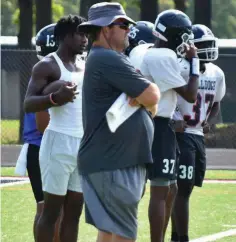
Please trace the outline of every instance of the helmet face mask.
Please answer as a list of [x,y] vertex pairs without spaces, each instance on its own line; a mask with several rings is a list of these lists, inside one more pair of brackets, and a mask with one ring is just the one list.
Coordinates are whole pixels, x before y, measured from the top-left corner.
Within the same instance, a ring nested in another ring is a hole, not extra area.
[[176,48],[177,55],[181,57],[185,57],[186,53],[185,52],[185,46],[187,45],[191,45],[189,44],[193,43],[193,37],[194,37],[192,33],[190,34],[185,33],[181,36],[182,40],[182,43],[178,46]]
[[197,48],[197,53],[200,61],[205,62],[211,62],[217,60],[218,58],[219,51],[218,46],[218,40],[213,34],[211,30],[207,27],[203,25],[197,24],[198,25],[193,25],[194,40],[193,41],[195,45]]
[[183,57],[185,56],[185,46],[186,44],[190,44],[193,38],[192,29],[192,25],[191,21],[187,15],[182,12],[178,10],[166,10],[159,14],[155,22],[154,32],[155,36],[161,40],[162,41],[166,42],[166,48],[173,49],[171,50],[175,51],[178,56]]

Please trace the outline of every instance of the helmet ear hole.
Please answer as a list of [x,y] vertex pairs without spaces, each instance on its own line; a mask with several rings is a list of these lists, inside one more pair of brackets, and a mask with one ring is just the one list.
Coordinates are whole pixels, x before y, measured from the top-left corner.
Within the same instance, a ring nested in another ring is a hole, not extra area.
[[37,34],[35,38],[36,52],[38,57],[39,56],[41,58],[51,53],[56,51],[58,47],[58,43],[54,37],[54,31],[56,24],[50,24],[41,29]]

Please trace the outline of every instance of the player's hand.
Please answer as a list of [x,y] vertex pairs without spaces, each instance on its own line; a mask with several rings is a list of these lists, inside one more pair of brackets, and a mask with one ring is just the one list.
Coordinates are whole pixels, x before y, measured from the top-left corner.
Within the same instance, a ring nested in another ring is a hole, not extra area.
[[205,120],[202,124],[203,130],[204,135],[205,134],[210,132],[210,128],[211,128],[209,123],[206,121]]
[[79,93],[75,90],[77,89],[77,85],[71,82],[65,82],[65,84],[64,84],[60,87],[58,91],[56,91],[53,95],[53,100],[59,105],[63,105],[69,102],[73,102],[76,97],[76,95]]
[[185,44],[185,49],[186,57],[189,61],[190,60],[195,57],[199,57],[197,55],[197,49],[193,43],[189,44],[191,45]]
[[182,120],[177,120],[174,122],[174,126],[175,132],[178,132],[183,133],[185,130],[187,126],[187,125],[186,121]]

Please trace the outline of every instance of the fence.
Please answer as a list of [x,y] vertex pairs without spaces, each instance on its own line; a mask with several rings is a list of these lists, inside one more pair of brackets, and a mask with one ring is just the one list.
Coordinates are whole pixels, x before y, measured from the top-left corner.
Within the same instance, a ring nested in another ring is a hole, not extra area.
[[[38,61],[34,50],[3,49],[1,51],[2,58],[1,75],[1,115],[2,119],[1,121],[2,127],[1,140],[2,144],[16,144],[22,141],[23,113],[23,101],[33,65]],[[236,57],[236,53],[232,54],[235,50],[231,51],[228,48],[226,51],[222,51],[219,58],[216,63],[218,65],[222,68],[226,76],[227,91],[221,105],[221,114],[216,118],[216,123],[224,123],[217,126],[206,136],[206,143],[208,147],[227,148],[236,148],[236,91],[236,72],[235,67]]]

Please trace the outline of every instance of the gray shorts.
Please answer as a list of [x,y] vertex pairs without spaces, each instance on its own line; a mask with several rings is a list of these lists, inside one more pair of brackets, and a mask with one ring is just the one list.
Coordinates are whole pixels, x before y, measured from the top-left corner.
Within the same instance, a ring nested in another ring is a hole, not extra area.
[[146,168],[142,166],[137,166],[133,167],[112,171],[105,171],[82,176],[82,187],[84,195],[85,205],[85,210],[86,222],[94,226],[99,230],[106,232],[115,234],[128,239],[136,239],[137,235],[137,219],[138,205],[142,197],[146,180]]
[[177,180],[172,180],[165,178],[155,178],[151,180],[150,181],[150,185],[153,186],[169,186],[173,184],[177,183]]

